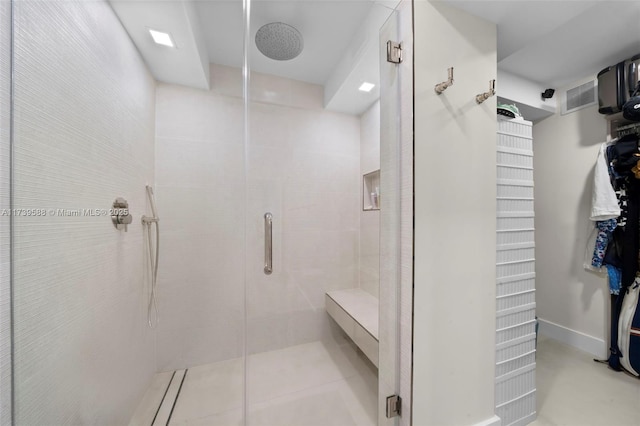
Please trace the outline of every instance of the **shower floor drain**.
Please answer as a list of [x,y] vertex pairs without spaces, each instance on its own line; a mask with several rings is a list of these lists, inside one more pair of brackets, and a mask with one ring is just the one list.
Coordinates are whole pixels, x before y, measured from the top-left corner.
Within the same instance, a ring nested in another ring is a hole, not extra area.
[[158,407],[154,417],[151,423],[151,426],[169,426],[172,416],[188,371],[188,369],[183,370],[175,370],[166,389],[163,397]]

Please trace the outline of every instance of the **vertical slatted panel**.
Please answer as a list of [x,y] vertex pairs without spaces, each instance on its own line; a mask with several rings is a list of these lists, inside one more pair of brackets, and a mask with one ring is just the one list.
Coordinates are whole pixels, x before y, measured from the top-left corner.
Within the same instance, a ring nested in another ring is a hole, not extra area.
[[502,419],[502,425],[525,425],[534,420],[536,416],[535,381],[535,264],[533,174],[532,122],[499,118],[498,123],[497,148],[497,290],[496,407],[496,414]]

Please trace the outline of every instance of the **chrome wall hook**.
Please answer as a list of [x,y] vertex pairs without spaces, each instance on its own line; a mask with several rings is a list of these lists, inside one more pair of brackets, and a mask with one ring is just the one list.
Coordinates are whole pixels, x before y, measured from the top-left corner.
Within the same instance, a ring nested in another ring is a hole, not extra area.
[[451,68],[448,68],[448,80],[435,85],[435,91],[438,95],[445,91],[449,86],[453,85],[454,80],[453,75],[453,67],[449,67]]
[[477,95],[476,97],[476,101],[479,105],[480,104],[489,98],[495,95],[495,79],[489,81],[489,91]]

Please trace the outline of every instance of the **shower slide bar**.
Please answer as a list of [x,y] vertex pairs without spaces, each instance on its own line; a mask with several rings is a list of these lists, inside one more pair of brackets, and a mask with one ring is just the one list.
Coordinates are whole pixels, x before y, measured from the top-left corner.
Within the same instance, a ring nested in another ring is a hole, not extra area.
[[[143,215],[141,221],[146,231],[147,239],[147,248],[150,271],[151,288],[148,306],[148,325],[151,329],[157,324],[159,319],[156,295],[159,255],[159,244],[160,240],[159,225],[159,218],[157,212],[153,190],[152,186],[146,185],[146,191],[152,212],[152,217]],[[153,244],[154,241],[151,235],[151,228],[153,224],[155,227],[155,247]]]
[[273,215],[268,212],[264,214],[265,234],[265,254],[264,273],[269,276],[273,271],[272,264],[272,233]]

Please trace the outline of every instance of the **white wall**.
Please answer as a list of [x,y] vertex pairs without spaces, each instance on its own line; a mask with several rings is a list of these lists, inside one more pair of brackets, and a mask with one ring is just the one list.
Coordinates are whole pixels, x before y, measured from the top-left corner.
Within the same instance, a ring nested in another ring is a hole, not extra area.
[[[241,70],[213,65],[211,91],[200,91],[177,86],[160,84],[157,93],[156,181],[159,213],[162,221],[164,241],[159,276],[161,319],[158,342],[158,367],[163,370],[207,363],[242,355],[243,276],[247,276],[248,342],[249,352],[261,352],[330,337],[332,326],[324,308],[324,293],[329,290],[358,287],[360,200],[360,119],[323,110],[321,86],[255,73],[251,75],[250,140],[248,148],[246,247],[245,257],[245,225],[244,154],[242,125]],[[274,273],[268,277],[264,273],[264,233],[263,214],[270,211],[274,217]]]
[[[140,217],[146,210],[145,184],[153,181],[154,84],[136,50],[106,2],[61,2],[15,1],[15,208],[48,210],[46,217],[15,216],[14,276],[16,424],[126,424],[155,370],[153,333],[146,326],[147,289],[143,283],[144,251]],[[115,229],[109,216],[53,216],[49,209],[108,209],[119,195],[129,201],[134,220],[127,233]]]
[[[376,297],[379,295],[380,273],[380,210],[365,211],[360,208],[359,266],[360,284],[361,288]],[[380,169],[380,102],[376,101],[360,118],[360,171],[361,175]],[[363,186],[361,182],[360,186],[361,190]]]
[[[588,238],[594,224],[589,221],[593,180],[593,169],[599,148],[606,138],[606,121],[595,105],[567,115],[556,114],[534,125],[533,129],[535,197],[536,283],[537,314],[541,322],[540,332],[559,338],[601,357],[606,356],[608,329],[608,315],[609,294],[606,279],[583,269],[585,250],[592,254],[593,247],[586,247]],[[585,79],[569,86],[574,87],[589,80]],[[558,91],[556,96],[560,96],[565,88]]]
[[[543,101],[541,94],[547,88],[542,84],[537,82],[531,81],[519,76],[500,69],[498,75],[497,91],[499,96],[507,98],[511,100],[525,104],[538,109],[545,110],[552,113],[556,111],[556,103],[558,96]],[[557,95],[561,94],[558,91]]]
[[[0,425],[11,425],[11,372],[10,305],[10,216],[0,214]],[[0,5],[0,209],[10,209],[10,91],[11,27],[10,2],[2,1]]]
[[[413,425],[470,425],[482,422],[500,422],[494,415],[495,316],[496,210],[496,125],[495,96],[478,106],[475,95],[487,90],[489,80],[496,78],[496,25],[436,2],[414,1],[415,61],[415,234]],[[433,86],[445,79],[447,67],[455,67],[455,83],[441,95],[436,95]]]
[[501,102],[512,103],[516,103],[522,116],[527,120],[536,122],[555,113],[559,96],[556,96],[550,99],[543,100],[541,94],[547,87],[540,83],[532,81],[511,73],[502,70],[498,70],[498,76],[496,85],[497,95],[504,100]]

